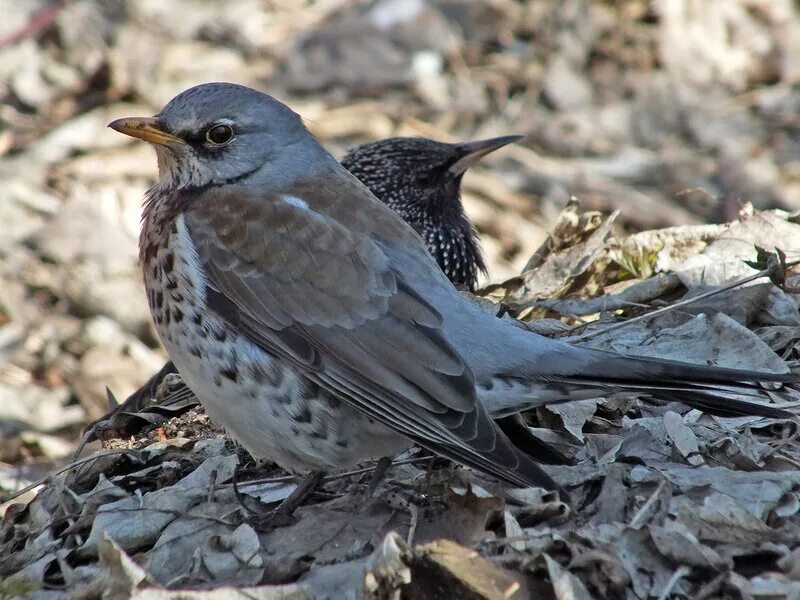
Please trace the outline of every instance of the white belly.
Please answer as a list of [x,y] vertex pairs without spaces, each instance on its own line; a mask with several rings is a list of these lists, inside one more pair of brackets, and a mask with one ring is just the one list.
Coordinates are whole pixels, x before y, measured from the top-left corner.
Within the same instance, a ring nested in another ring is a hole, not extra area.
[[169,264],[169,270],[145,272],[151,309],[161,340],[187,385],[197,396],[213,421],[223,427],[255,457],[270,459],[290,471],[329,470],[347,467],[367,459],[393,455],[411,445],[406,439],[320,388],[290,366],[285,365],[239,334],[205,306],[205,283],[183,221],[179,216],[170,246],[175,258],[156,257],[155,264]]

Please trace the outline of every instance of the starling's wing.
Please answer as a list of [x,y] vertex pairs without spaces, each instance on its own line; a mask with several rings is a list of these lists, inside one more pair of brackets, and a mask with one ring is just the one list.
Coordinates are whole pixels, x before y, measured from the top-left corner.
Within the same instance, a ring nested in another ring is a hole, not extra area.
[[443,336],[441,315],[394,270],[379,244],[366,230],[370,225],[386,238],[421,245],[421,241],[400,219],[376,201],[359,185],[354,185],[353,194],[365,194],[360,201],[350,200],[351,217],[346,221],[335,218],[342,207],[324,212],[318,208],[326,201],[346,202],[344,198],[328,198],[323,188],[294,196],[262,194],[254,198],[251,192],[231,186],[210,190],[192,200],[182,218],[206,272],[206,303],[235,329],[265,350],[295,364],[311,378],[372,417],[434,451],[484,471],[513,484],[558,487],[532,461],[519,452],[496,427],[477,398],[471,370]]

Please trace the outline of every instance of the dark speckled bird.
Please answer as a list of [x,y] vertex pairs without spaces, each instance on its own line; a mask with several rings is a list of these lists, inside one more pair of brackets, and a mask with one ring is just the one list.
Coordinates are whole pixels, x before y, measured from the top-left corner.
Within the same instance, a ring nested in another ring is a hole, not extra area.
[[340,163],[366,185],[374,195],[391,208],[416,230],[443,271],[453,283],[475,290],[479,273],[487,272],[476,230],[465,213],[460,196],[460,184],[466,170],[483,156],[508,144],[520,140],[524,136],[505,136],[485,140],[463,143],[444,143],[424,138],[396,137],[358,146],[347,153]]

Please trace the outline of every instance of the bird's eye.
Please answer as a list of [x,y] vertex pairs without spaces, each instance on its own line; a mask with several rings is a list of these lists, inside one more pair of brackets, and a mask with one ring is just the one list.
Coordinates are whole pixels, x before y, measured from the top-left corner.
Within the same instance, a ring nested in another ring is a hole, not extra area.
[[229,142],[233,137],[233,130],[231,126],[224,124],[219,124],[213,126],[207,130],[206,135],[207,141],[215,145],[223,145]]

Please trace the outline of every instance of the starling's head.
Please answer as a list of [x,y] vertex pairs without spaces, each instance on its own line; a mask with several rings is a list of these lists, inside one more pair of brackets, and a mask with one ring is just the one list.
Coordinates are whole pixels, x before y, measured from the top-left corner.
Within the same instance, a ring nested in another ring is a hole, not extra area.
[[226,83],[209,83],[190,88],[174,98],[154,117],[119,119],[108,125],[116,130],[152,143],[157,153],[161,186],[173,188],[185,188],[223,184],[242,179],[265,169],[284,179],[295,174],[319,156],[327,156],[304,126],[299,116],[286,106],[270,96],[243,86]]
[[522,136],[506,136],[474,142],[450,144],[422,138],[391,138],[359,146],[349,151],[342,161],[342,165],[363,182],[373,194],[394,210],[418,231],[425,242],[428,249],[451,281],[475,289],[479,272],[486,270],[476,232],[463,209],[460,197],[460,184],[464,173],[471,165],[490,152],[522,138]]
[[460,184],[465,171],[486,154],[522,138],[524,136],[506,136],[475,142],[448,144],[424,138],[400,137],[386,139],[352,148],[342,159],[342,165],[362,181],[381,200],[396,210],[405,207],[424,205],[429,210],[448,212],[461,212],[460,197]]

